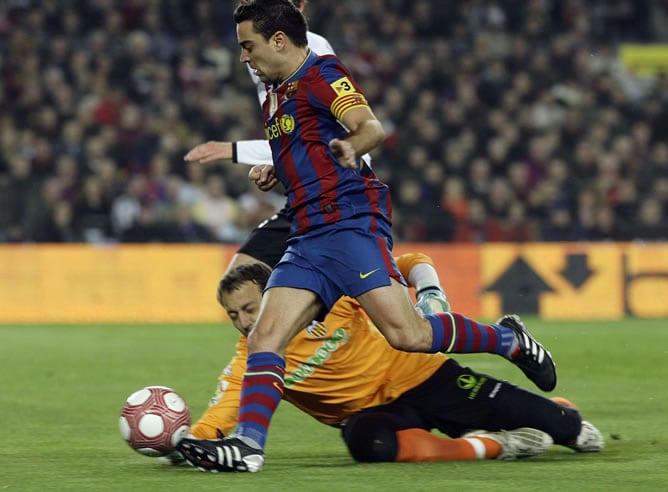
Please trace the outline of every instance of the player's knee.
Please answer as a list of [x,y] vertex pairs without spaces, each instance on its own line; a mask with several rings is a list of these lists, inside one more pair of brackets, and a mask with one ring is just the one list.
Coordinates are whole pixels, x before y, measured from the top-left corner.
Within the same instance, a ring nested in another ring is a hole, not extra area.
[[390,417],[382,414],[369,413],[353,416],[343,430],[343,438],[352,457],[359,462],[394,462],[398,452],[398,443],[396,435],[396,427]]
[[405,333],[400,330],[395,329],[384,330],[383,334],[390,345],[395,348],[401,350],[409,350],[407,348],[410,344],[410,337]]
[[260,329],[256,326],[249,334],[247,337],[247,345],[249,353],[260,352],[273,352],[283,354],[290,340],[289,333],[284,333],[280,331],[267,329],[265,330]]
[[393,326],[391,327],[386,327],[382,332],[389,344],[396,349],[409,352],[423,352],[432,346],[425,333],[421,333],[420,331],[403,326]]
[[559,417],[549,422],[549,427],[546,431],[552,438],[555,444],[562,445],[567,445],[575,440],[580,432],[582,420],[580,413],[576,409],[559,405]]

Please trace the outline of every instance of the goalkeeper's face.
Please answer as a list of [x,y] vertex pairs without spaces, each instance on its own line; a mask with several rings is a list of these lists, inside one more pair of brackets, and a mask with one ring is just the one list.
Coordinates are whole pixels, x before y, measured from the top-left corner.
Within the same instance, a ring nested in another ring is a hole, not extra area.
[[262,293],[258,285],[250,281],[242,283],[240,287],[231,291],[226,291],[222,292],[220,301],[234,325],[244,336],[248,335],[253,327],[259,312],[262,299]]

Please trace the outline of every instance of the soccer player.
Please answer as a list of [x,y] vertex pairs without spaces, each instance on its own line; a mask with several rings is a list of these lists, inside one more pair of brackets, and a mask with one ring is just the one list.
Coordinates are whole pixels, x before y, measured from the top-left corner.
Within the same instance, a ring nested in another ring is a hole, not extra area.
[[[240,264],[252,261],[261,261],[272,268],[276,264],[286,249],[286,243],[290,230],[290,222],[287,205],[271,217],[258,225],[239,248],[228,265],[227,270],[231,270]],[[212,141],[197,145],[186,154],[185,160],[192,163],[207,164],[222,160],[231,160],[235,163],[254,166],[274,163],[268,140],[241,140],[236,142]],[[333,55],[334,51],[327,39],[308,30],[306,34],[308,47],[315,53],[319,55]],[[260,107],[264,104],[267,95],[265,83],[261,80],[247,64],[248,71],[256,89]],[[304,12],[307,0],[290,0],[300,11]],[[370,156],[365,158],[370,162]]]
[[[285,349],[298,331],[332,307],[341,294],[355,298],[393,348],[413,352],[492,352],[512,360],[540,388],[548,392],[556,386],[556,370],[550,355],[515,318],[504,318],[500,324],[480,325],[464,317],[445,313],[420,315],[410,301],[404,281],[391,255],[391,203],[388,188],[360,158],[384,139],[383,129],[348,70],[333,56],[317,57],[307,46],[305,17],[289,0],[242,0],[234,13],[242,62],[247,63],[269,88],[264,105],[265,131],[273,153],[272,175],[280,180],[287,192],[291,230],[286,251],[269,278],[254,328],[247,337],[247,368],[242,384],[238,423],[232,436],[217,440],[183,440],[180,447],[188,459],[219,471],[261,471],[269,423],[284,393]],[[205,459],[216,455],[215,462]]]
[[[581,451],[599,451],[603,445],[603,437],[590,423],[583,421],[576,410],[487,375],[478,373],[441,354],[406,353],[393,349],[359,308],[354,299],[343,297],[335,304],[322,323],[313,323],[298,333],[285,350],[286,370],[284,399],[325,424],[341,428],[344,441],[354,460],[366,462],[447,461],[485,459],[512,459],[535,455],[545,450],[554,442]],[[258,262],[240,265],[226,274],[219,284],[217,298],[241,334],[234,358],[222,373],[216,394],[205,414],[190,428],[191,435],[199,439],[216,439],[220,433],[229,434],[236,424],[241,384],[246,364],[246,339],[257,316],[270,269]],[[410,281],[417,270],[431,270],[433,277],[437,279],[430,257],[415,253],[395,258],[403,276]],[[430,433],[435,428],[454,437],[450,439]]]

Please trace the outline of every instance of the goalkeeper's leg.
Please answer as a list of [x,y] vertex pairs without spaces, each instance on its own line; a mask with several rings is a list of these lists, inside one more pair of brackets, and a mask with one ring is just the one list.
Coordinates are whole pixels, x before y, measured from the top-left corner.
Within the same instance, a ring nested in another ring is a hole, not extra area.
[[366,411],[352,417],[344,429],[343,438],[352,457],[358,462],[424,462],[447,461],[464,461],[488,459],[514,459],[536,455],[548,449],[552,443],[550,436],[540,430],[523,428],[511,431],[483,432],[454,439],[435,435],[422,428],[414,428],[398,429],[400,418],[394,415],[380,411]]
[[523,428],[537,429],[550,435],[555,443],[565,445],[572,443],[580,431],[582,419],[576,409],[565,407],[538,394],[520,388],[507,382],[459,365],[454,359],[449,359],[429,378],[421,384],[406,392],[397,400],[388,406],[392,409],[399,406],[404,414],[408,413],[407,409],[418,417],[406,423],[403,428],[412,427],[435,428],[452,437],[459,437],[473,430],[482,429],[493,432]]
[[513,429],[519,427],[529,427],[541,430],[549,434],[557,445],[570,445],[579,435],[582,423],[582,419],[578,411],[574,408],[566,407],[540,395],[504,382],[494,401],[494,410],[490,413],[486,424],[482,428],[495,430],[504,429]]

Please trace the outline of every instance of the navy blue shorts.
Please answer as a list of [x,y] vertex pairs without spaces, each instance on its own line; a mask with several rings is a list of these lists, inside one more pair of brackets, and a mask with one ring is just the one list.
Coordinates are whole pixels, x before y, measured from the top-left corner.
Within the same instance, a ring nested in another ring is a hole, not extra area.
[[355,297],[375,288],[390,285],[392,277],[401,283],[406,284],[395,263],[392,254],[392,242],[389,224],[383,220],[374,221],[376,231],[370,232],[370,217],[365,216],[355,219],[348,219],[332,225],[326,226],[324,231],[317,231],[290,238],[284,255],[272,272],[266,288],[287,287],[310,290],[319,296],[328,311],[342,294]]

